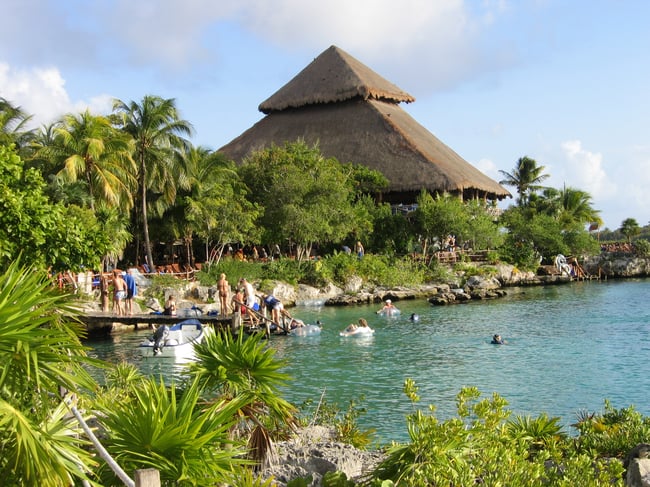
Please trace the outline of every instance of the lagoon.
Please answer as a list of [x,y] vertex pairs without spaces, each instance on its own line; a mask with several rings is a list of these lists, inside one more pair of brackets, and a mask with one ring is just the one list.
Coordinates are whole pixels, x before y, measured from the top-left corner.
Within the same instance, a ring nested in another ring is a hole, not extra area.
[[[395,302],[402,312],[399,317],[380,317],[375,314],[380,305],[343,307],[301,306],[290,309],[293,315],[310,323],[320,320],[324,325],[322,335],[314,337],[272,337],[268,344],[289,364],[286,370],[294,379],[284,392],[287,399],[298,405],[307,400],[317,403],[322,394],[330,402],[345,408],[350,400],[364,399],[360,404],[368,410],[359,420],[360,426],[376,428],[379,442],[408,439],[404,416],[413,410],[402,391],[404,380],[411,377],[419,387],[421,409],[432,403],[440,420],[456,414],[455,397],[462,386],[476,386],[486,397],[496,392],[506,398],[513,413],[536,415],[543,412],[560,417],[567,433],[573,433],[571,426],[580,411],[601,411],[606,397],[617,408],[633,405],[644,414],[650,415],[650,375],[646,366],[650,357],[650,279],[627,279],[623,280],[578,282],[563,285],[507,289],[508,295],[501,299],[433,308],[424,300]],[[135,363],[144,373],[182,378],[183,368],[165,359],[140,357],[135,348],[148,330],[117,334],[109,339],[87,341],[92,355],[113,362],[124,360]],[[363,316],[377,332],[371,338],[341,338],[337,332]],[[502,335],[509,344],[500,346],[489,344],[494,333]],[[418,323],[408,320],[411,313],[420,314]]]

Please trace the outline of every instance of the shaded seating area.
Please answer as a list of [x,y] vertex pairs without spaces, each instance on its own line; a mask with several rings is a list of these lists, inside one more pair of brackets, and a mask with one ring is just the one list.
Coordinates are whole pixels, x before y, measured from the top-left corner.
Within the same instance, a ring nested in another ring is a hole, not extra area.
[[154,275],[170,275],[177,278],[189,280],[193,279],[196,272],[201,270],[202,265],[197,263],[193,266],[187,265],[188,264],[182,266],[178,263],[172,263],[174,264],[157,265],[155,271],[152,271],[147,264],[136,266],[140,273],[147,277]]

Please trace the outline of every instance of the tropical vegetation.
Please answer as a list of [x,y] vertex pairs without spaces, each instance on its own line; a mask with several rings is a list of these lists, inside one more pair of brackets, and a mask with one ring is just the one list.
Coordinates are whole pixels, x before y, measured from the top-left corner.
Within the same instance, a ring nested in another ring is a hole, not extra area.
[[[381,173],[323,156],[318,147],[297,141],[255,152],[240,166],[207,148],[191,146],[192,124],[183,118],[174,100],[148,95],[138,102],[116,101],[112,114],[69,114],[47,127],[28,129],[30,116],[0,97],[0,470],[6,485],[115,485],[120,475],[107,457],[97,456],[83,424],[92,419],[107,455],[128,471],[151,467],[158,469],[165,485],[270,485],[250,468],[266,456],[273,441],[287,436],[305,417],[280,394],[290,377],[282,372],[284,365],[260,339],[214,334],[197,349],[198,360],[185,381],[170,383],[144,377],[126,363],[107,370],[100,384],[89,372],[105,366],[87,355],[70,297],[51,285],[53,273],[145,264],[153,271],[168,260],[207,263],[197,278],[211,284],[224,269],[231,278],[278,279],[322,285],[357,277],[374,284],[399,285],[444,280],[449,269],[432,258],[451,234],[462,248],[486,252],[492,259],[531,269],[558,253],[577,255],[599,251],[598,241],[589,230],[602,224],[589,194],[577,188],[544,188],[545,168],[529,157],[522,157],[501,183],[516,187],[518,203],[502,212],[491,203],[479,201],[464,202],[454,195],[421,193],[414,210],[403,213],[373,198],[387,185]],[[368,485],[577,485],[615,485],[620,479],[620,463],[606,461],[606,457],[619,457],[650,433],[650,422],[630,408],[580,417],[577,440],[561,431],[555,418],[509,418],[505,400],[497,395],[483,401],[475,388],[460,391],[457,418],[442,422],[417,408],[417,386],[408,381],[404,389],[415,411],[407,419],[410,442],[387,447],[385,460],[364,482]],[[372,444],[372,431],[360,431],[354,420],[363,410],[354,402],[345,413],[323,409],[318,413],[331,419],[341,439],[362,447]],[[277,245],[296,259],[269,259],[263,264],[223,258],[230,246]],[[630,242],[650,234],[630,218],[617,231]],[[362,238],[367,251],[362,260],[344,250]],[[331,474],[328,485],[353,485],[343,475]],[[647,254],[648,244],[636,247]]]
[[[325,424],[334,427],[338,440],[364,449],[373,445],[373,430],[360,430],[355,421],[365,411],[359,402],[352,401],[345,412],[321,398],[316,408],[299,410],[282,398],[281,390],[291,378],[283,370],[286,364],[257,338],[214,334],[198,347],[198,359],[181,379],[168,383],[161,379],[142,376],[133,365],[119,364],[109,367],[87,355],[70,297],[52,288],[45,274],[13,262],[0,277],[0,467],[4,485],[28,486],[119,485],[140,469],[157,469],[163,485],[217,485],[247,487],[273,485],[273,479],[262,478],[256,468],[273,442],[284,438],[302,424]],[[520,416],[511,417],[506,400],[495,393],[484,399],[476,388],[464,387],[457,396],[457,416],[442,421],[436,418],[434,405],[420,410],[417,384],[407,378],[403,390],[413,409],[406,419],[409,441],[381,446],[383,460],[362,479],[348,479],[343,472],[328,472],[322,485],[347,486],[517,485],[577,485],[588,486],[623,485],[624,455],[650,436],[650,420],[631,407],[616,410],[606,401],[603,413],[579,412],[574,427],[578,434],[570,435],[559,425],[559,418]],[[295,478],[288,485],[309,486],[309,478]],[[96,379],[103,370],[105,379],[100,382]]]
[[[613,232],[604,229],[590,194],[576,187],[551,188],[542,185],[549,177],[545,167],[526,155],[518,159],[512,171],[503,171],[501,183],[516,188],[516,204],[503,211],[493,203],[475,200],[465,201],[449,194],[422,193],[410,212],[375,200],[388,183],[382,174],[360,165],[322,156],[318,145],[310,146],[300,139],[253,152],[240,166],[206,147],[194,147],[190,141],[193,131],[190,121],[183,119],[175,100],[147,94],[139,101],[115,101],[111,114],[70,113],[48,126],[29,128],[31,116],[5,99],[0,99],[0,157],[3,163],[0,184],[8,188],[0,236],[3,268],[22,251],[23,262],[54,270],[103,269],[120,265],[144,265],[154,272],[157,265],[173,262],[219,264],[230,246],[269,249],[277,245],[301,262],[332,255],[362,239],[368,252],[400,259],[415,257],[426,266],[450,234],[462,248],[490,252],[493,257],[523,268],[534,268],[541,258],[549,263],[557,253],[577,256],[598,251],[597,234],[619,236],[629,241],[650,236],[630,218]],[[76,235],[73,243],[62,236]]]

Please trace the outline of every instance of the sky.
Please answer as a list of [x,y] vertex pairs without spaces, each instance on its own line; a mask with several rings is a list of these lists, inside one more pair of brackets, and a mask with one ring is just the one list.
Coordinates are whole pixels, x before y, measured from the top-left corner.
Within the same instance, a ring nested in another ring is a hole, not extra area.
[[[634,218],[642,227],[650,223],[650,33],[650,2],[643,0],[111,0],[3,0],[0,36],[0,96],[33,115],[35,127],[51,123],[65,113],[78,113],[87,109],[96,114],[110,114],[113,99],[139,102],[146,94],[175,99],[181,116],[194,126],[193,143],[217,150],[264,117],[257,107],[330,46],[336,45],[417,99],[401,107],[462,157],[496,181],[503,179],[500,170],[512,172],[519,157],[530,156],[551,176],[544,184],[557,188],[573,187],[590,193],[607,229],[618,229],[625,218]],[[500,206],[515,204],[510,198]]]

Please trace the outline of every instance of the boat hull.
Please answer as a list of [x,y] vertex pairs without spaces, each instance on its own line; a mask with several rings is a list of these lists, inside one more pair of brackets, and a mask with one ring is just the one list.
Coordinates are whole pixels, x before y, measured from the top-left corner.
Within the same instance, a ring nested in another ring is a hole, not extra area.
[[139,351],[145,356],[157,357],[180,358],[188,359],[194,357],[194,344],[202,342],[205,334],[205,328],[196,318],[179,322],[164,330],[159,331],[157,330],[153,337],[145,339],[138,347]]

